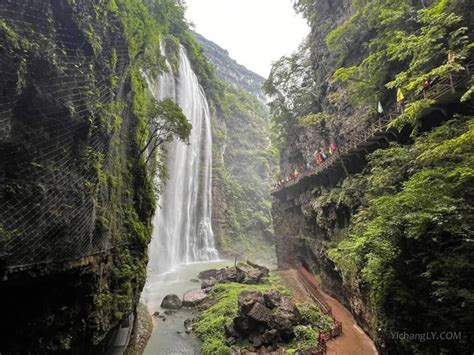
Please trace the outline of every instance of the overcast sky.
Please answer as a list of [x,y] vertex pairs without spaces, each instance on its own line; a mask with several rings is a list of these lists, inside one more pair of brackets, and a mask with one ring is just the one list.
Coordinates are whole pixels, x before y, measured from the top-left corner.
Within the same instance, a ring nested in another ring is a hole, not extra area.
[[292,0],[186,0],[188,20],[195,24],[195,31],[229,51],[231,57],[251,70],[265,77],[269,74],[272,62],[276,61],[283,55],[292,53],[310,32],[305,20],[295,13],[292,6]]

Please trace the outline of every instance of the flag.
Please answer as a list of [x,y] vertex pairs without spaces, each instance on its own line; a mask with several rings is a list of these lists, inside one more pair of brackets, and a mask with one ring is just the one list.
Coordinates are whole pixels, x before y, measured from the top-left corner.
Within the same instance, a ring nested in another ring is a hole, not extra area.
[[381,114],[384,112],[383,106],[382,105],[380,101],[378,101],[377,110],[378,113]]
[[402,88],[398,88],[397,93],[397,102],[400,102],[404,100],[405,98],[401,89]]

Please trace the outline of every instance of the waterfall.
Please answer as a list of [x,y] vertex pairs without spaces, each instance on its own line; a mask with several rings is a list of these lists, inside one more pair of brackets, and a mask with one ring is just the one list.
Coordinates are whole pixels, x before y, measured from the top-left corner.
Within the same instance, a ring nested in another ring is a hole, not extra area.
[[209,107],[203,90],[199,83],[187,57],[185,50],[181,47],[180,56],[179,71],[177,75],[173,75],[172,71],[163,74],[154,84],[150,82],[154,97],[159,100],[166,98],[172,98],[181,108],[193,127],[188,146],[181,142],[173,142],[168,147],[168,166],[169,178],[159,202],[159,207],[153,220],[154,228],[153,237],[149,247],[149,262],[148,267],[150,275],[156,275],[168,271],[176,265],[198,261],[207,261],[217,259],[218,255],[215,245],[211,223],[212,203],[212,147],[211,124]]

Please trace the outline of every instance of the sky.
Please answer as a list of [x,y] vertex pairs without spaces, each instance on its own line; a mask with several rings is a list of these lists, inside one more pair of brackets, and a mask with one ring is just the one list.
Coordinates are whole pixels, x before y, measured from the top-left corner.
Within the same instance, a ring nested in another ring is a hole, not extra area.
[[186,18],[195,25],[195,31],[227,50],[232,58],[242,65],[266,78],[270,72],[272,62],[277,61],[281,56],[293,53],[309,32],[309,28],[305,20],[294,12],[292,5],[292,0],[185,0],[187,8]]

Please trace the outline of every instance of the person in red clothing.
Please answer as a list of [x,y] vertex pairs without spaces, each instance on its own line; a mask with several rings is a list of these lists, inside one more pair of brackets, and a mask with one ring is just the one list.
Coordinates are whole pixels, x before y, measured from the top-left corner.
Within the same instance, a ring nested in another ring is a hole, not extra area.
[[320,333],[319,334],[319,341],[324,344],[325,343],[329,340],[329,338],[327,334],[323,332],[322,332]]

